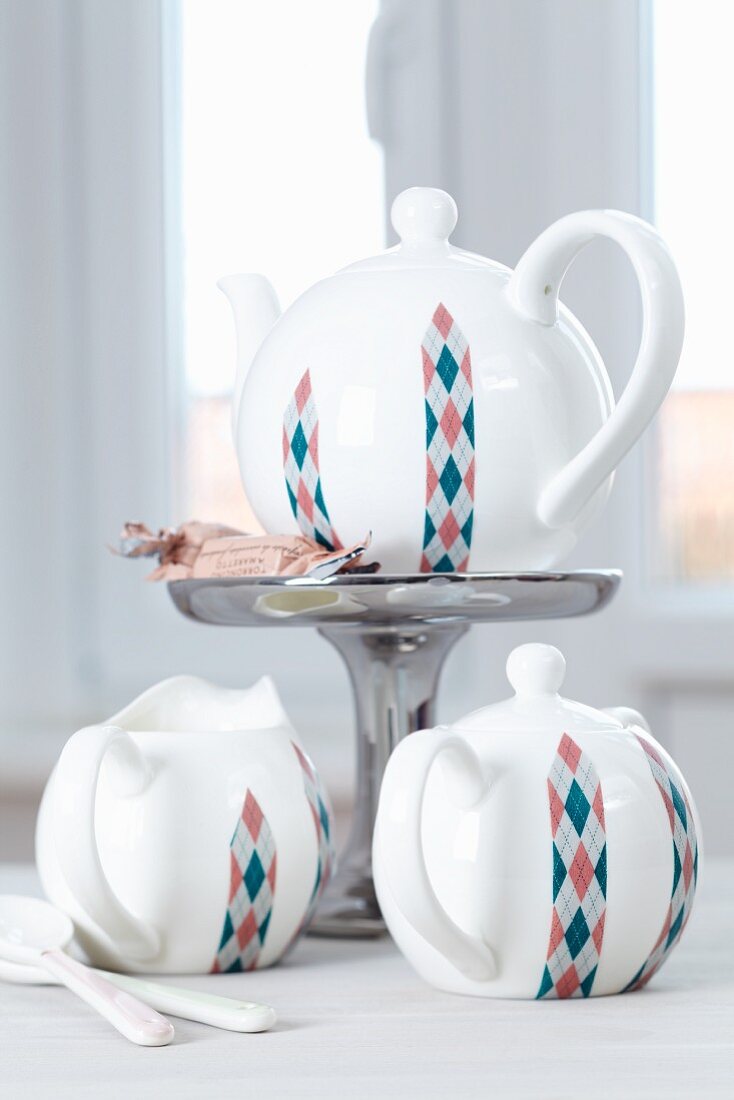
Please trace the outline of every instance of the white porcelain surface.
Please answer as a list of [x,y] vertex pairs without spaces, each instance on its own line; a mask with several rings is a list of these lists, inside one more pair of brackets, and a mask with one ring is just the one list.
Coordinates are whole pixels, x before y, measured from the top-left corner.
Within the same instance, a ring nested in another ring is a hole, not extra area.
[[[272,682],[266,678],[247,691],[221,689],[195,677],[181,676],[158,684],[104,724],[78,731],[67,744],[46,789],[39,814],[36,843],[38,869],[46,895],[73,918],[79,940],[96,965],[139,972],[209,972],[213,969],[228,910],[231,869],[230,843],[241,822],[247,791],[253,796],[265,817],[276,856],[276,876],[272,896],[258,895],[255,912],[260,923],[270,903],[271,917],[255,963],[259,968],[276,962],[304,929],[330,866],[331,850],[323,828],[318,834],[297,750],[306,753],[281,706]],[[257,850],[268,868],[262,833]]]
[[[553,966],[551,943],[554,920],[554,842],[562,850],[566,819],[553,838],[549,781],[564,734],[582,753],[578,774],[590,766],[601,787],[604,820],[599,835],[606,845],[606,898],[597,893],[594,912],[605,915],[589,993],[594,996],[624,991],[651,957],[669,913],[678,916],[682,895],[674,890],[674,848],[671,823],[643,742],[660,758],[687,805],[692,854],[700,850],[700,823],[691,795],[676,766],[633,710],[597,711],[558,696],[565,666],[561,653],[549,646],[527,645],[512,652],[507,673],[517,694],[512,699],[483,709],[452,724],[416,733],[397,746],[388,764],[382,787],[373,847],[375,885],[385,922],[405,956],[427,981],[445,990],[481,996],[535,998],[542,995],[545,965]],[[562,985],[545,996],[565,996],[569,987]],[[573,894],[568,919],[583,902]],[[689,892],[683,915],[687,920],[694,891]],[[558,894],[560,908],[568,884]]]
[[[356,264],[310,288],[277,320],[277,299],[262,276],[231,276],[220,284],[234,306],[238,337],[238,376],[235,392],[235,439],[247,497],[268,532],[298,532],[284,477],[283,423],[290,400],[308,369],[313,402],[309,417],[317,416],[320,487],[333,532],[344,545],[374,534],[370,555],[389,573],[421,569],[427,506],[427,427],[421,346],[438,305],[443,305],[469,344],[473,401],[474,500],[457,507],[462,521],[473,507],[470,554],[463,562],[460,543],[449,556],[453,567],[475,571],[547,569],[562,561],[607,498],[614,468],[647,425],[668,390],[678,362],[683,332],[683,306],[679,280],[667,249],[649,224],[616,211],[583,211],[558,220],[531,245],[514,271],[448,244],[458,214],[450,195],[428,188],[410,188],[395,199],[392,218],[402,244],[379,256]],[[599,236],[615,240],[627,253],[641,284],[645,330],[633,375],[615,411],[609,380],[596,348],[578,321],[557,300],[566,267],[586,244]],[[461,436],[459,463],[472,457],[471,441]]]

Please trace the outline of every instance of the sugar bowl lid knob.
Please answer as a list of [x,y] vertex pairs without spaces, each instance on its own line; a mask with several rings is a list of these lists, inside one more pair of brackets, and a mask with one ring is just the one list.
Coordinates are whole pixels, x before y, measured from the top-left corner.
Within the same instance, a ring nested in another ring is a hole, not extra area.
[[547,644],[531,643],[519,646],[510,653],[506,666],[507,677],[518,696],[537,696],[557,693],[563,682],[567,663],[562,653],[556,648]]
[[426,242],[447,241],[458,221],[458,211],[454,199],[446,192],[439,189],[424,187],[412,187],[400,193],[393,202],[391,210],[391,220],[393,227],[403,242]]

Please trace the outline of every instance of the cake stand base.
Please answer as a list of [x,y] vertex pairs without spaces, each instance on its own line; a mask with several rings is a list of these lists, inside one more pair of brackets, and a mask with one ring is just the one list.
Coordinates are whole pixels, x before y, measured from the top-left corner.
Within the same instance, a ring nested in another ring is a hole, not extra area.
[[469,628],[464,624],[414,629],[356,631],[353,627],[321,627],[319,632],[338,649],[347,666],[355,698],[357,730],[357,789],[351,833],[339,861],[338,872],[326,890],[311,929],[311,933],[338,936],[379,935],[384,928],[372,881],[371,858],[372,831],[377,809],[381,779],[390,754],[399,741],[410,732],[434,725],[434,704],[439,674],[445,658],[452,646]]
[[254,577],[177,581],[168,585],[171,596],[179,611],[201,623],[238,626],[314,626],[339,651],[347,666],[355,698],[357,730],[357,770],[355,808],[351,831],[335,875],[327,887],[310,930],[312,934],[345,937],[379,936],[385,929],[374,890],[371,863],[372,834],[382,776],[390,754],[400,740],[413,731],[433,725],[437,684],[443,662],[453,645],[473,623],[564,618],[587,614],[603,607],[613,597],[622,576],[616,570],[557,573],[495,574],[342,575],[319,581],[303,578]]

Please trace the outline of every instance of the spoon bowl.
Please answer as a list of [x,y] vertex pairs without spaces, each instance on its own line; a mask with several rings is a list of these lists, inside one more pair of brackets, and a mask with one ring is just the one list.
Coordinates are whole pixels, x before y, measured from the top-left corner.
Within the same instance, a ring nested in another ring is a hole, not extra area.
[[73,923],[68,916],[43,899],[13,895],[0,896],[0,958],[11,963],[37,966],[43,951],[62,950],[71,942],[74,932]]
[[46,985],[59,983],[46,970],[37,965],[31,965],[12,962],[0,957],[0,981],[16,984]]

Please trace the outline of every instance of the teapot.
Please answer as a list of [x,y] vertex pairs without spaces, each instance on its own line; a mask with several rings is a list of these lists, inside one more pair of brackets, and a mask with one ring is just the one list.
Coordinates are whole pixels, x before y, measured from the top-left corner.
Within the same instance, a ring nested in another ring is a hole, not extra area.
[[264,967],[279,960],[307,928],[333,867],[332,829],[327,797],[314,767],[282,707],[271,679],[266,677],[247,690],[224,689],[192,676],[178,676],[156,685],[104,723],[77,731],[65,745],[43,796],[36,831],[37,866],[46,896],[74,920],[78,939],[93,963],[108,969],[165,973],[222,973]]
[[[554,566],[573,549],[581,533],[606,502],[614,469],[645,428],[671,386],[683,339],[683,299],[676,269],[664,244],[651,225],[625,213],[601,210],[573,213],[552,224],[529,247],[514,270],[449,244],[457,219],[457,204],[441,189],[414,187],[400,193],[392,205],[392,222],[401,244],[379,255],[354,264],[308,289],[281,317],[275,292],[262,275],[231,275],[218,283],[233,305],[238,341],[238,364],[233,403],[234,435],[244,489],[260,523],[270,533],[302,533],[330,549],[359,541],[371,529],[373,558],[391,573],[542,570]],[[609,238],[625,250],[638,277],[643,305],[643,338],[632,376],[617,406],[598,350],[575,317],[558,300],[565,271],[578,252],[597,237]]]
[[701,831],[695,804],[679,770],[638,713],[625,707],[599,711],[558,695],[566,667],[562,653],[548,645],[530,644],[513,650],[506,665],[515,698],[479,710],[449,725],[414,733],[398,745],[389,759],[381,790],[373,844],[374,879],[382,914],[399,948],[423,979],[445,990],[477,996],[546,999],[583,998],[640,989],[656,974],[680,939],[692,910],[699,868]]

